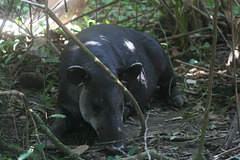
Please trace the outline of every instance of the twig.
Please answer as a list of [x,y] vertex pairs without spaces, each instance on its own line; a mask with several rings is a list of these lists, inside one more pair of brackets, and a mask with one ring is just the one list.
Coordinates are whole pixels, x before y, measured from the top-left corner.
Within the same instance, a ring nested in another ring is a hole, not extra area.
[[8,17],[10,14],[11,13],[14,2],[14,0],[11,0],[9,6],[7,13],[8,14],[3,17],[3,21],[0,27],[0,33],[1,33],[4,27]]
[[[237,113],[235,113],[234,118],[232,122],[227,135],[222,145],[222,148],[227,149],[231,146],[234,136],[235,137],[238,130],[238,122]],[[238,105],[239,107],[240,109],[240,101]]]
[[[167,40],[170,40],[180,38],[185,36],[194,34],[202,31],[208,30],[211,28],[207,27],[204,27],[206,28],[201,28],[196,30],[185,33],[183,33],[175,35],[168,37],[167,36]],[[167,41],[166,40],[165,38],[161,38],[157,40],[161,42],[163,41]]]
[[122,0],[119,0],[118,5],[117,14],[115,22],[115,24],[118,24],[118,18],[120,13],[121,1]]
[[[27,112],[27,111],[29,108],[29,102],[26,96],[22,93],[16,90],[13,90],[9,91],[0,91],[0,96],[7,95],[13,95],[20,96],[22,99],[23,100],[26,112]],[[35,130],[36,131],[37,131],[37,127],[34,120],[32,118]],[[42,151],[42,155],[44,159],[46,159],[44,151]],[[26,138],[26,143],[28,148],[29,148],[29,144],[27,143],[29,143],[27,139]],[[36,137],[38,141],[39,143],[40,141],[38,137],[37,135]],[[13,146],[11,147],[10,145],[11,148],[15,146]],[[24,150],[23,154],[25,152]],[[12,152],[15,153],[17,152]],[[1,140],[0,142],[1,144]],[[28,129],[27,130],[28,132]]]
[[[196,48],[202,55],[204,55],[201,50],[200,50],[198,46],[192,39],[186,30],[173,14],[169,8],[165,3],[163,0],[159,0],[160,3],[161,1],[161,3],[164,7],[174,19],[183,31],[186,33],[189,40]],[[159,2],[158,4],[160,4]]]
[[[79,157],[76,157],[79,156],[74,153],[73,153],[71,149],[63,144],[52,134],[48,128],[48,127],[45,126],[43,122],[35,112],[31,109],[29,109],[29,103],[27,97],[22,93],[18,91],[14,90],[11,91],[2,91],[0,92],[0,96],[3,95],[17,95],[21,97],[22,97],[24,104],[25,105],[30,116],[34,118],[34,126],[36,127],[35,123],[35,121],[36,121],[40,128],[42,128],[45,134],[48,135],[48,136],[52,143],[53,143],[62,151],[66,154],[68,155],[77,156],[74,158],[78,160],[83,160]],[[0,140],[0,144],[2,143]],[[43,156],[44,157],[45,157],[44,153]],[[36,131],[37,129],[35,128],[35,129]]]
[[156,10],[154,9],[152,9],[152,10],[144,12],[142,12],[142,13],[137,15],[137,17],[133,16],[134,17],[130,17],[126,19],[119,21],[118,20],[118,24],[123,23],[127,21],[133,20],[138,17],[145,15],[154,11]]
[[32,28],[32,20],[33,22],[32,18],[31,9],[31,5],[29,5],[30,11],[30,35],[32,39],[32,40],[29,46],[28,47],[27,51],[25,52],[19,60],[9,72],[8,77],[11,76],[12,76],[13,73],[17,68],[23,61],[32,47],[34,43],[34,38]]
[[52,143],[56,145],[61,151],[67,155],[75,157],[75,159],[79,160],[83,160],[79,157],[76,157],[79,156],[74,153],[73,152],[70,148],[66,146],[57,139],[50,131],[48,127],[46,127],[44,123],[38,115],[31,109],[29,109],[28,112],[35,120],[44,133],[48,136]]
[[[8,17],[7,18],[8,20],[17,25],[17,26],[23,30],[28,34],[30,34],[30,32],[21,25],[15,22],[12,18]],[[5,13],[0,10],[0,12],[2,12],[3,16],[7,17],[4,15]],[[25,35],[25,33],[22,33],[22,35]],[[18,35],[14,35],[15,37]],[[1,31],[0,34],[2,34]]]
[[237,56],[235,56],[235,47],[236,49],[235,41],[235,37],[234,35],[235,31],[235,27],[233,17],[234,16],[233,9],[233,0],[230,1],[231,18],[231,24],[232,40],[232,59],[234,67],[234,76],[235,92],[235,96],[236,110],[237,114],[238,126],[238,130],[240,134],[240,110],[238,106],[239,101],[238,96],[238,85],[237,81],[236,68],[236,60]]
[[[146,160],[144,159],[148,158],[148,156],[147,152],[145,152],[132,156],[124,158],[120,158],[119,160]],[[152,159],[163,160],[174,160],[174,159],[167,157],[156,152],[152,150],[149,150],[149,153],[152,158]]]
[[[218,26],[217,24],[217,29],[218,31],[221,35],[226,43],[231,50],[232,48],[228,41],[224,35],[221,30]],[[207,11],[209,18],[210,16],[210,14],[206,6],[204,1],[201,0],[202,5],[204,6],[206,11]],[[211,19],[212,19],[212,18],[211,17]]]
[[81,19],[83,17],[96,12],[102,9],[103,8],[104,8],[113,4],[117,3],[119,0],[116,0],[107,4],[97,8],[85,14],[83,14],[80,16],[64,24],[65,25],[71,22]]
[[[0,140],[0,151],[6,151],[16,154],[22,154],[27,152],[28,151],[16,145],[7,143],[1,141],[1,138]],[[27,158],[30,158],[32,160],[37,159],[32,155],[31,155]]]
[[204,144],[206,132],[208,121],[208,119],[210,108],[212,96],[213,77],[214,73],[213,71],[214,69],[214,63],[216,55],[216,51],[217,35],[217,20],[218,14],[219,0],[215,0],[214,18],[213,38],[212,41],[212,55],[209,72],[208,92],[206,103],[205,111],[204,116],[202,128],[200,143],[199,144],[197,158],[196,156],[195,160],[204,160],[205,158],[203,154],[204,148]]
[[145,150],[147,154],[149,160],[151,160],[151,154],[150,156],[147,144],[147,132],[148,130],[147,123],[149,116],[150,111],[149,111],[146,118],[145,122],[146,126],[146,130],[144,134],[144,140],[145,146]]
[[229,158],[225,160],[232,160],[236,158],[237,159],[239,159],[240,153],[239,154],[232,156]]
[[[177,59],[173,60],[182,64],[190,66],[196,68],[203,70],[208,72],[209,70],[209,69],[201,67],[191,64],[187,63]],[[216,74],[230,78],[235,78],[233,76],[221,73],[214,71],[214,74]]]
[[214,159],[218,159],[222,156],[229,153],[234,151],[240,148],[240,145],[239,145],[235,147],[226,151],[214,156]]

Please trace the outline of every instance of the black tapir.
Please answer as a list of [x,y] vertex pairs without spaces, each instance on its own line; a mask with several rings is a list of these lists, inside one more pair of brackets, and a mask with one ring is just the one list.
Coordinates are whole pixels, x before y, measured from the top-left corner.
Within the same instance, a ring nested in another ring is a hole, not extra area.
[[[60,139],[68,128],[69,124],[79,123],[73,120],[82,118],[92,126],[98,135],[100,140],[104,142],[113,141],[120,141],[112,145],[116,147],[120,147],[124,144],[126,136],[123,127],[123,117],[125,105],[129,102],[121,89],[109,76],[105,71],[101,68],[74,42],[70,41],[60,56],[60,83],[58,95],[58,106],[57,113],[65,114],[68,118],[59,118],[55,120],[51,131]],[[110,69],[113,74],[123,82],[136,99],[140,106],[144,106],[152,95],[156,86],[159,85],[161,90],[167,101],[171,101],[176,106],[182,106],[183,102],[181,94],[176,85],[176,79],[169,61],[164,52],[161,46],[154,38],[147,34],[132,30],[124,27],[113,25],[102,24],[91,27],[80,32],[77,36],[82,43]]]

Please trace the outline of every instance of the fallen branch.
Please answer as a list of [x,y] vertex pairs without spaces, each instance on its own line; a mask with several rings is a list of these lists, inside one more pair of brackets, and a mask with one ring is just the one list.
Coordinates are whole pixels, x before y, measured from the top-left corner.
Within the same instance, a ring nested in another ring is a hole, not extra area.
[[[195,30],[185,33],[183,33],[175,35],[168,37],[167,36],[167,40],[178,39],[179,38],[190,35],[203,31],[209,30],[211,28],[208,27],[204,27],[206,28],[202,28]],[[157,40],[160,42],[165,42],[166,40],[165,38],[161,38]]]
[[78,157],[80,155],[76,155],[70,148],[66,146],[62,143],[53,135],[48,127],[46,127],[46,126],[39,116],[31,109],[29,109],[28,112],[35,120],[40,128],[41,128],[44,133],[48,136],[49,140],[51,140],[51,142],[65,154],[70,156],[75,157],[76,160],[82,160],[82,158]]
[[[1,141],[1,138],[0,140],[0,151],[3,152],[1,151],[6,151],[16,154],[23,154],[27,152],[28,151],[24,149],[17,145],[6,143]],[[31,160],[36,159],[33,155],[31,155],[27,158],[33,159]]]
[[214,156],[214,159],[218,159],[222,156],[230,153],[240,148],[240,145],[238,145],[238,146],[228,150],[219,154]]
[[[201,67],[191,64],[184,62],[180,60],[176,59],[177,60],[173,60],[180,63],[186,65],[196,68],[209,72],[209,69]],[[212,72],[215,74],[216,74],[230,78],[235,78],[233,76],[221,73],[219,73],[215,71]]]
[[[7,95],[12,95],[19,96],[21,97],[23,101],[25,106],[25,110],[27,111],[29,107],[29,102],[26,96],[22,93],[16,90],[13,90],[9,91],[0,91],[0,96]],[[7,144],[3,142],[2,143],[0,138],[0,145],[2,145],[8,149],[10,150],[8,151],[14,151],[11,153],[19,153],[13,150],[17,148],[13,146],[15,146],[16,145],[12,145],[12,146]],[[29,143],[27,138],[26,140],[27,148],[29,148]],[[42,153],[41,153],[44,159],[46,159],[45,156],[44,152],[42,150]],[[34,121],[33,122],[35,129],[36,131],[37,129],[37,128]],[[21,153],[25,153],[26,151],[21,149],[20,147]],[[38,137],[36,137],[38,141],[39,141]],[[28,137],[28,132],[27,135],[26,137]],[[0,150],[1,150],[1,146],[0,146]],[[6,147],[6,145],[7,145],[9,146]],[[17,147],[19,147],[18,145]]]
[[[78,160],[83,160],[77,155],[68,147],[63,144],[50,132],[49,128],[44,125],[44,123],[40,118],[33,110],[29,109],[29,103],[27,97],[22,93],[18,91],[14,90],[11,91],[0,91],[0,96],[3,95],[15,95],[20,96],[23,100],[24,104],[26,107],[27,111],[31,117],[33,121],[33,123],[35,127],[35,131],[37,130],[35,122],[36,121],[38,125],[49,138],[53,144],[57,146],[61,151],[67,155],[73,156]],[[1,151],[1,146],[2,144],[4,148],[6,144],[0,141],[0,149]],[[7,147],[12,150],[9,151],[14,151],[14,147],[12,146]],[[20,150],[24,152],[20,152],[25,154],[25,151],[26,150]],[[42,152],[43,156],[45,155]],[[15,153],[17,152],[12,152]]]
[[120,158],[119,160],[137,160],[135,159],[140,160],[146,160],[144,159],[148,158],[148,153],[149,153],[150,157],[152,158],[150,159],[165,160],[174,160],[174,159],[167,157],[156,152],[152,150],[148,150],[148,152],[147,154],[147,152],[145,152],[132,156],[124,158]]

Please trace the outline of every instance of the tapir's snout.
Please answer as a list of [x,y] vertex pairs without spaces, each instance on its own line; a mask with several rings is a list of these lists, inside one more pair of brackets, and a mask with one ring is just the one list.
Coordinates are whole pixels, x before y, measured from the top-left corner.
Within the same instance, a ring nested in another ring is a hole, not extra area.
[[112,115],[107,115],[107,116],[102,118],[99,122],[96,129],[97,135],[98,133],[99,138],[102,143],[106,144],[107,148],[111,150],[111,148],[114,149],[119,149],[124,147],[126,143],[127,139],[127,137],[124,130],[123,123],[119,114],[110,114]]

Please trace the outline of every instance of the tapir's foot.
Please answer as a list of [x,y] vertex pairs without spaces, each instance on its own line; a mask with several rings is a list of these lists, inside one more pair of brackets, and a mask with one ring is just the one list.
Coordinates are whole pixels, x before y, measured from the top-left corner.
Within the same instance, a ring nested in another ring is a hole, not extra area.
[[182,106],[184,102],[182,94],[178,94],[172,97],[171,98],[171,102],[174,106],[181,107]]
[[174,86],[171,90],[171,92],[170,97],[168,91],[165,91],[164,97],[167,102],[172,105],[177,107],[181,107],[184,103],[183,96],[181,92],[179,91],[178,90],[177,86]]

